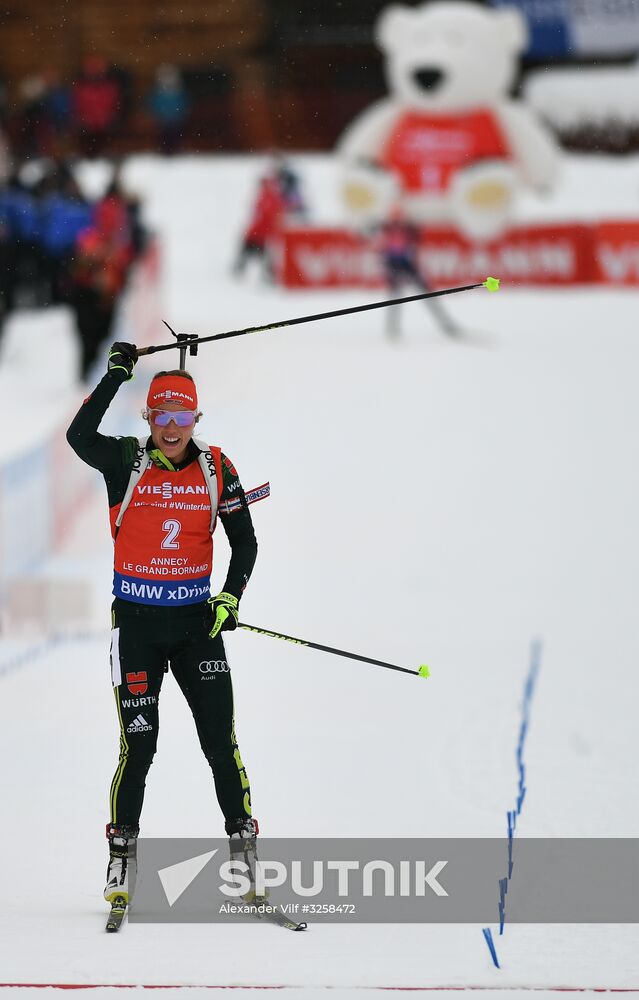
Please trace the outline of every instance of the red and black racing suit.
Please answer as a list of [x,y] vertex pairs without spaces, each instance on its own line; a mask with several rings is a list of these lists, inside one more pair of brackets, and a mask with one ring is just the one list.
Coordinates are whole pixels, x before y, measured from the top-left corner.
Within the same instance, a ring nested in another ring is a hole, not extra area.
[[[158,708],[162,679],[170,667],[193,713],[201,747],[212,769],[217,797],[224,816],[227,833],[235,832],[251,813],[250,788],[235,736],[231,675],[221,634],[212,640],[208,635],[214,621],[207,600],[175,607],[159,606],[116,597],[112,606],[112,673],[120,731],[119,761],[110,790],[111,824],[138,826],[147,775],[155,753],[158,735]],[[66,439],[80,458],[103,474],[107,486],[109,509],[122,503],[140,442],[134,437],[113,438],[99,434],[98,427],[108,407],[126,376],[119,371],[107,373],[71,422]],[[244,492],[232,462],[222,460],[223,483],[218,513],[232,549],[224,590],[240,598],[256,561],[257,544]],[[180,472],[198,460],[199,450],[191,440],[184,461],[165,474],[179,482]],[[224,501],[232,501],[232,512],[224,512]],[[149,437],[145,450],[150,454],[154,447]]]

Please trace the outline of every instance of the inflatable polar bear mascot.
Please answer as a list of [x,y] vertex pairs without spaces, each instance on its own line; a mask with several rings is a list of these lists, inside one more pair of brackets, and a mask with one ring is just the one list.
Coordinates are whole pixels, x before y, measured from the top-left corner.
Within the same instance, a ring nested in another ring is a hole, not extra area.
[[342,194],[353,222],[367,225],[382,220],[393,206],[401,205],[408,217],[416,222],[439,222],[452,224],[471,238],[488,239],[501,232],[511,215],[518,188],[523,183],[541,191],[550,190],[558,169],[559,155],[555,142],[525,105],[507,96],[526,40],[526,23],[515,8],[485,9],[464,0],[437,0],[419,7],[391,6],[382,12],[376,26],[376,41],[386,56],[390,96],[364,112],[342,135],[337,151],[343,167]]

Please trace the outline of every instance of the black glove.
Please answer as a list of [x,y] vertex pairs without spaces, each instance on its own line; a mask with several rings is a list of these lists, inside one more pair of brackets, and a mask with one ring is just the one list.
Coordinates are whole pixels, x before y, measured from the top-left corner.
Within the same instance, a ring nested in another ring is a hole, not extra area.
[[211,606],[214,621],[213,626],[209,634],[211,638],[215,638],[220,631],[233,630],[237,628],[238,620],[238,599],[233,595],[227,592],[222,592],[215,597],[210,598],[208,602]]
[[108,372],[123,371],[126,375],[126,380],[133,379],[133,369],[137,361],[137,350],[135,345],[123,342],[116,342],[111,346],[108,358]]

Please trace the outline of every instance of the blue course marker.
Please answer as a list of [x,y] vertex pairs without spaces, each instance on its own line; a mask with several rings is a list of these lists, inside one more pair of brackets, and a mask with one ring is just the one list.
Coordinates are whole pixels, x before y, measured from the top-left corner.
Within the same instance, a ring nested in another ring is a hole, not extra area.
[[[524,691],[521,709],[521,719],[515,753],[518,775],[516,808],[507,812],[508,853],[507,876],[499,880],[499,901],[498,905],[499,921],[499,933],[503,936],[506,919],[506,897],[514,869],[513,852],[513,843],[518,818],[521,813],[526,794],[526,770],[524,760],[524,749],[530,721],[531,705],[540,665],[542,643],[536,639],[531,646],[530,664],[524,687]],[[483,928],[482,931],[495,967],[500,968],[490,928]]]
[[499,969],[500,965],[498,959],[490,928],[483,928],[482,931],[491,955],[495,967]]

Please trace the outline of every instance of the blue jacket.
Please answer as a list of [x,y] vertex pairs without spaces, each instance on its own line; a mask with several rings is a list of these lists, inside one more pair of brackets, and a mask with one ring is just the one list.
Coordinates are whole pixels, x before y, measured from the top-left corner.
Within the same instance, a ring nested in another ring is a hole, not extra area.
[[9,187],[4,189],[0,195],[1,215],[6,227],[8,239],[30,242],[37,242],[41,238],[42,228],[38,203],[35,197],[29,192],[16,187]]
[[58,256],[72,250],[79,234],[91,225],[93,218],[93,210],[91,206],[62,194],[56,193],[45,197],[41,205],[42,225],[42,243],[45,250],[54,256]]

